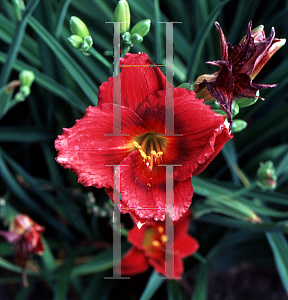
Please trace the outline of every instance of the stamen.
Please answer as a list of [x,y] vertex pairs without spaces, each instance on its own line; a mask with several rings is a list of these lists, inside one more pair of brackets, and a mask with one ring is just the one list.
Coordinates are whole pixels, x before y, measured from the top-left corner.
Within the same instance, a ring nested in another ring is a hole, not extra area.
[[161,247],[162,246],[160,242],[157,240],[153,240],[152,243],[153,246],[157,247]]
[[[150,172],[152,171],[155,164],[159,164],[162,160],[161,155],[162,157],[163,153],[161,146],[161,144],[164,148],[166,144],[166,139],[161,137],[161,140],[157,140],[160,138],[156,136],[156,133],[148,133],[141,136],[137,137],[137,141],[133,141],[134,146],[137,148],[142,157],[145,164],[149,173]],[[140,139],[143,138],[143,140]]]

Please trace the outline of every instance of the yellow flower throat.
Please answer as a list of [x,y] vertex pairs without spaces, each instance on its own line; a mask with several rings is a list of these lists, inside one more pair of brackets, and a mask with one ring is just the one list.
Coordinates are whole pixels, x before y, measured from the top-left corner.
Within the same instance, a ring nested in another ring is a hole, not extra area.
[[133,142],[134,145],[138,150],[141,155],[146,166],[148,171],[150,172],[153,170],[153,166],[157,166],[157,165],[162,163],[163,162],[163,158],[162,158],[164,150],[166,149],[167,139],[166,137],[158,136],[157,133],[146,133],[135,138]]

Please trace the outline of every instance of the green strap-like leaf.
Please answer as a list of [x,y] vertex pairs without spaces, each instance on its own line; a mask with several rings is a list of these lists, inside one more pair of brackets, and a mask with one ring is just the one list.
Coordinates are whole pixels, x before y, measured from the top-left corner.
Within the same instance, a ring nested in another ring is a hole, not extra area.
[[201,264],[198,270],[195,287],[193,293],[191,300],[205,300],[207,299],[208,277],[208,268],[207,264]]
[[274,256],[276,266],[283,285],[287,295],[288,297],[288,244],[286,239],[283,233],[278,232],[272,233],[266,232],[266,236],[268,240]]
[[158,274],[156,271],[153,271],[142,294],[140,298],[140,300],[147,300],[151,299],[151,298],[162,284],[164,281],[163,275]]
[[194,81],[195,79],[195,75],[200,59],[201,54],[207,37],[211,28],[222,9],[230,0],[220,1],[219,3],[214,9],[209,16],[209,17],[198,32],[193,44],[193,45],[189,54],[188,67],[186,79],[187,80],[184,81],[189,82],[190,79]]
[[10,46],[7,60],[1,71],[0,80],[0,87],[4,85],[7,81],[11,73],[13,65],[19,51],[19,48],[21,44],[25,31],[27,24],[27,22],[32,13],[38,4],[40,0],[36,0],[34,1],[30,1],[27,6],[22,20],[17,26],[13,38],[13,40]]

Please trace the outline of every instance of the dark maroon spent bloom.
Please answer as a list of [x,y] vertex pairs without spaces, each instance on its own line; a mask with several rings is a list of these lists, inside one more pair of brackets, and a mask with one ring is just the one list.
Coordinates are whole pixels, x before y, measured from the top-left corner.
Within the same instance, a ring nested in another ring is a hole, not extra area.
[[194,90],[198,98],[207,101],[216,98],[223,110],[227,113],[228,120],[232,125],[232,119],[231,106],[235,99],[244,97],[249,98],[256,98],[256,93],[259,89],[275,87],[278,85],[257,84],[252,82],[252,80],[266,63],[269,59],[279,48],[285,44],[285,39],[274,39],[275,35],[275,31],[273,27],[269,36],[267,39],[262,25],[251,31],[252,21],[249,21],[247,34],[238,45],[233,46],[227,42],[219,23],[215,23],[220,39],[220,43],[221,61],[206,62],[213,65],[221,67],[221,70],[211,75],[206,74],[198,77],[194,84]]

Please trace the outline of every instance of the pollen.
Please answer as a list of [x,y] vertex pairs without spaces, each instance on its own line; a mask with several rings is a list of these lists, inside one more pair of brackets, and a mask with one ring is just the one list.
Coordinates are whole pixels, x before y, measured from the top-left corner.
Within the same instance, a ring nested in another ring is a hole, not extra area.
[[152,243],[153,246],[157,247],[161,247],[162,246],[160,242],[157,240],[153,240]]
[[167,138],[160,136],[159,136],[155,133],[146,133],[146,134],[136,137],[134,141],[133,140],[134,148],[138,150],[147,169],[149,173],[150,172],[154,169],[152,168],[155,167],[163,162],[163,156],[165,149],[166,151]]

